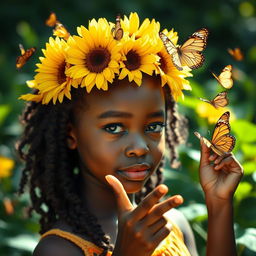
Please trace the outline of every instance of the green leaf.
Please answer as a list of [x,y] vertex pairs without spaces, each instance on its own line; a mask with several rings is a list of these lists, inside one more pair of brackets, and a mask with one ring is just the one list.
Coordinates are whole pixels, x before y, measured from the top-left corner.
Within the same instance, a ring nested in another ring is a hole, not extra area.
[[236,121],[232,123],[232,129],[236,134],[237,137],[240,141],[241,142],[247,143],[256,142],[256,125],[253,124],[248,121],[244,120],[236,120]]
[[255,252],[256,252],[256,228],[247,228],[246,230],[245,228],[243,235],[239,237],[236,239],[236,243],[239,244],[241,244],[245,246],[251,250]]
[[256,155],[256,145],[247,143],[245,143],[241,145],[241,148],[244,153],[246,158],[254,158]]
[[202,220],[206,219],[207,217],[207,210],[205,204],[201,204],[193,203],[193,204],[186,206],[179,207],[179,209],[186,217],[189,221],[194,220],[200,218]]
[[238,187],[235,193],[235,198],[239,201],[243,200],[242,199],[247,197],[250,193],[252,189],[252,185],[250,183],[246,182],[241,182]]
[[[248,161],[244,163],[243,162],[243,166],[245,175],[249,175],[255,172],[256,174],[256,161]],[[256,155],[255,153],[254,156]]]
[[38,242],[38,238],[34,235],[20,235],[15,237],[9,238],[8,238],[6,242],[8,246],[18,249],[26,250],[31,252],[33,251],[35,247]]
[[0,105],[0,126],[3,124],[7,116],[10,112],[11,111],[11,107],[8,105]]

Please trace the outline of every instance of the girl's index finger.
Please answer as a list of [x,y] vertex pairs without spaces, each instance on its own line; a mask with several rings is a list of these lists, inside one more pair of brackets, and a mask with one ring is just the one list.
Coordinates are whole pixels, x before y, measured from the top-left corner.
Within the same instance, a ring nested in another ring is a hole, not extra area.
[[166,185],[162,184],[158,186],[153,190],[153,191],[149,193],[137,207],[133,212],[133,215],[134,219],[139,220],[141,219],[149,213],[150,211],[159,201],[168,191],[168,187]]
[[112,175],[106,175],[105,177],[107,181],[111,186],[113,189],[117,199],[118,209],[120,214],[124,213],[125,212],[133,210],[134,208],[128,197],[126,192],[122,184],[117,178]]
[[211,148],[207,146],[204,142],[204,138],[202,137],[200,138],[201,152],[200,165],[203,166],[209,165],[210,163],[210,158],[209,160],[211,153]]

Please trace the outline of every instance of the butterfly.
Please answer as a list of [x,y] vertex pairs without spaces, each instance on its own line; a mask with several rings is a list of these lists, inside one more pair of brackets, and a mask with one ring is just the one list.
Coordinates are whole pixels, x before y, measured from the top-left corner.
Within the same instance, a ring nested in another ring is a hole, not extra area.
[[53,11],[49,16],[45,23],[46,23],[47,26],[51,27],[55,27],[53,31],[53,34],[56,36],[63,38],[67,40],[69,38],[70,34],[61,22],[57,20],[57,17],[55,13]]
[[19,44],[20,52],[21,50],[21,55],[17,57],[16,62],[16,68],[19,69],[23,67],[29,59],[34,53],[36,50],[36,48],[34,47],[30,48],[26,50],[24,48],[22,44]]
[[232,88],[233,84],[232,73],[232,65],[227,65],[222,71],[219,76],[218,76],[212,72],[212,74],[216,79],[225,89],[229,89]]
[[202,136],[197,132],[193,133],[200,139],[202,138],[204,143],[210,148],[217,154],[220,156],[222,156],[226,154],[229,154],[233,149],[235,145],[236,140],[234,136],[230,134],[231,128],[229,123],[230,113],[231,112],[227,111],[221,116],[215,126],[212,137],[211,141]]
[[210,104],[214,107],[216,108],[223,107],[227,106],[229,102],[227,96],[227,91],[224,91],[217,94],[213,100],[209,100],[201,98],[198,98],[202,101],[206,102]]
[[242,61],[244,58],[244,56],[240,48],[236,48],[232,49],[228,49],[228,53],[237,61]]
[[54,27],[57,23],[61,23],[57,20],[57,17],[55,13],[53,12],[51,12],[48,18],[45,22],[46,25],[50,27]]
[[209,32],[206,28],[202,28],[192,34],[185,42],[182,46],[175,46],[172,42],[164,33],[160,32],[159,31],[159,35],[164,45],[166,50],[171,56],[173,64],[175,65],[178,70],[183,70],[183,66],[187,66],[192,69],[196,69],[203,65],[203,63],[205,59],[202,53],[201,52],[206,48],[207,40]]
[[119,40],[121,40],[123,36],[123,30],[121,26],[120,19],[121,18],[120,15],[117,15],[116,19],[116,23],[114,27],[113,27],[111,31],[113,35],[114,39]]

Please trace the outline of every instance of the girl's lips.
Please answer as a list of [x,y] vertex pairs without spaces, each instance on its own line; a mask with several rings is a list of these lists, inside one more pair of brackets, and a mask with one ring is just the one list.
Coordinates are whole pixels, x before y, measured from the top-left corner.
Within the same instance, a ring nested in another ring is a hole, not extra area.
[[118,171],[119,174],[129,180],[132,180],[139,181],[143,180],[149,175],[150,171],[150,167],[152,167],[148,164],[144,163],[142,164],[138,164],[130,166],[124,168],[120,168]]

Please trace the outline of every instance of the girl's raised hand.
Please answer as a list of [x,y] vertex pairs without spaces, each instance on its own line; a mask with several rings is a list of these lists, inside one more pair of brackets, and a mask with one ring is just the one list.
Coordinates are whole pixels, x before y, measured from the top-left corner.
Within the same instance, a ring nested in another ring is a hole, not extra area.
[[107,175],[106,178],[108,182],[112,187],[115,193],[119,212],[118,215],[118,232],[114,250],[112,256],[150,256],[161,241],[168,236],[171,230],[170,225],[164,217],[163,214],[172,208],[179,206],[183,202],[183,198],[178,195],[171,197],[162,202],[158,201],[168,192],[168,188],[163,184],[156,187],[152,192],[148,194],[140,204],[136,207],[133,206],[128,197],[120,181],[112,175]]
[[211,149],[206,146],[202,139],[200,139],[201,149],[200,170],[199,168],[200,176],[200,182],[207,198],[211,200],[217,199],[218,200],[227,200],[232,199],[234,193],[242,177],[243,173],[243,169],[232,153],[223,156],[219,156],[215,153],[211,154]]

